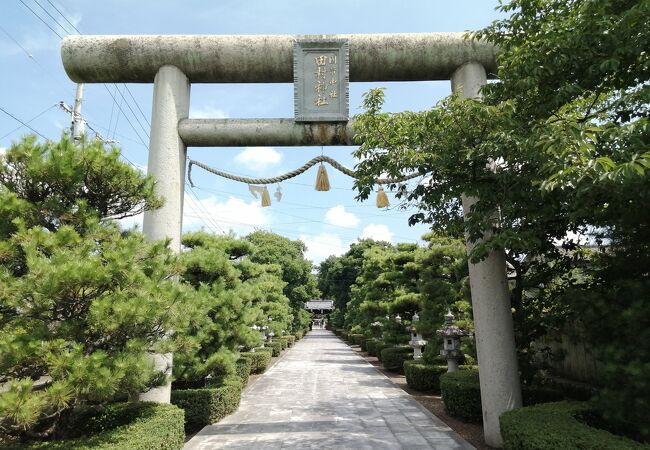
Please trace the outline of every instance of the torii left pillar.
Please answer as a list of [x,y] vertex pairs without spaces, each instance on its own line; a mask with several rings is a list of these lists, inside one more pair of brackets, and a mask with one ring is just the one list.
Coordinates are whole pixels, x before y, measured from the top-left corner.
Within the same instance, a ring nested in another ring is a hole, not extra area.
[[[166,65],[159,69],[154,80],[153,105],[148,162],[148,173],[156,180],[155,193],[164,199],[164,204],[160,209],[147,211],[144,215],[143,230],[146,237],[151,240],[170,239],[170,249],[179,254],[181,247],[182,218],[186,161],[186,147],[178,133],[178,122],[189,116],[190,83],[186,75],[175,66]],[[152,354],[155,369],[163,372],[168,376],[165,384],[140,395],[140,400],[161,403],[169,403],[171,394],[172,354]]]

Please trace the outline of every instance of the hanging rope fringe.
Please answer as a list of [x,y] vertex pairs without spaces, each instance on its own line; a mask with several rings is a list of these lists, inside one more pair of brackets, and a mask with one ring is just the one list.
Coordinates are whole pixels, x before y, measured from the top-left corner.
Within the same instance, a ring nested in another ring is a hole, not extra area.
[[[205,170],[221,177],[244,183],[258,185],[265,185],[278,183],[295,177],[303,173],[316,164],[325,162],[331,165],[335,169],[348,176],[356,178],[356,173],[352,170],[342,165],[335,160],[327,156],[317,156],[306,163],[297,169],[286,173],[282,175],[270,178],[252,178],[234,175],[226,172],[221,171],[194,160],[189,160],[188,177],[191,186],[194,187],[191,177],[192,166],[195,165]],[[375,183],[383,185],[399,183],[413,179],[421,175],[418,173],[398,178],[394,178],[374,179]]]
[[255,186],[249,184],[248,186],[249,190],[253,196],[257,199],[259,194],[261,198],[261,206],[266,207],[271,205],[270,195],[266,186]]
[[376,204],[377,208],[385,208],[389,206],[390,206],[390,204],[387,195],[384,190],[380,185],[378,192],[377,191]]
[[274,196],[278,202],[280,202],[282,198],[282,190],[280,185],[278,183],[276,190],[274,194]]
[[261,206],[263,207],[267,207],[271,205],[271,201],[270,196],[268,190],[266,186],[264,186],[262,192]]
[[316,181],[315,186],[315,191],[330,191],[330,185],[328,175],[325,167],[322,163],[319,167]]
[[[271,205],[270,195],[266,186],[254,186],[257,185],[265,185],[279,183],[295,177],[303,173],[316,164],[321,163],[318,172],[315,187],[316,191],[329,191],[330,187],[329,178],[325,167],[322,163],[326,162],[334,168],[344,174],[353,178],[357,178],[354,171],[342,165],[335,160],[327,156],[321,155],[312,159],[297,169],[276,177],[266,178],[253,178],[234,175],[208,166],[197,161],[189,160],[188,173],[188,180],[191,186],[195,187],[191,176],[192,166],[195,165],[218,176],[240,182],[249,184],[249,190],[257,199],[257,194],[261,194],[262,206],[265,207]],[[390,206],[387,195],[382,185],[401,183],[419,177],[419,173],[409,175],[399,178],[378,178],[373,181],[380,186],[377,193],[376,206],[379,208],[385,208]],[[279,202],[282,195],[279,185],[274,195]]]

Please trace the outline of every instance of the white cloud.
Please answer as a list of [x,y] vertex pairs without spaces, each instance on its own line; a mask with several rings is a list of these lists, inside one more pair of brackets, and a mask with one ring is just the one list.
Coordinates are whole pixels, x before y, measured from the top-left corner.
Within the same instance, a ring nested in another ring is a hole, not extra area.
[[355,214],[346,211],[344,205],[338,205],[334,207],[329,209],[325,214],[325,221],[330,224],[338,226],[350,227],[354,227],[359,224],[360,220]]
[[260,172],[269,167],[278,165],[282,161],[283,154],[270,147],[247,147],[234,158],[234,161],[238,164],[256,172]]
[[262,208],[259,200],[252,200],[248,202],[236,197],[230,197],[223,203],[213,196],[197,200],[186,195],[184,204],[183,231],[204,227],[214,232],[227,231],[231,230],[240,235],[247,234],[258,228],[268,226],[270,222],[270,214]]
[[224,110],[208,105],[204,106],[195,108],[191,108],[189,114],[190,118],[202,118],[219,119],[228,118],[227,114]]
[[373,239],[379,241],[383,241],[392,242],[392,238],[393,234],[386,225],[376,224],[370,224],[363,229],[360,238],[363,239]]
[[[239,235],[248,234],[258,228],[267,227],[270,222],[270,216],[261,206],[259,200],[253,200],[248,203],[239,198],[231,197],[222,202],[213,196],[198,200],[185,194],[183,217],[183,232],[204,228],[208,231],[217,233],[233,231]],[[135,228],[142,230],[143,213],[137,216],[121,219],[119,223],[123,229]]]
[[347,251],[347,246],[343,244],[341,239],[337,234],[324,233],[312,236],[300,235],[300,239],[304,242],[307,248],[305,255],[306,259],[311,260],[314,264],[318,264],[331,255],[339,256]]

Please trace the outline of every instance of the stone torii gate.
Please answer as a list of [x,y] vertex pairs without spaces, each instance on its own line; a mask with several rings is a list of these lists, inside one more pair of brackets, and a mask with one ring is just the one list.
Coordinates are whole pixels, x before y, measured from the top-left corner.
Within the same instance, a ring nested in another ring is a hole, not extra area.
[[[352,145],[352,131],[347,122],[297,122],[293,119],[189,119],[190,83],[294,83],[294,41],[305,38],[347,40],[349,47],[349,81],[355,82],[451,80],[452,90],[467,98],[478,98],[481,87],[496,69],[495,48],[487,43],[466,40],[462,33],[419,33],[414,34],[381,34],[318,36],[265,35],[251,36],[218,36],[214,35],[178,36],[67,36],[62,43],[62,57],[65,70],[72,80],[79,83],[154,83],[148,171],[156,180],[156,190],[166,201],[161,209],[145,212],[143,228],[147,237],[153,240],[170,238],[173,251],[180,251],[187,146],[299,146]],[[475,327],[486,443],[495,446],[502,445],[498,418],[502,412],[521,406],[521,396],[504,256],[503,252],[494,252],[482,262],[470,265],[470,281]],[[169,403],[170,389],[168,385],[146,393],[144,399]],[[466,216],[477,199],[463,196],[463,207]],[[157,363],[163,367],[171,363],[171,355],[157,355]]]

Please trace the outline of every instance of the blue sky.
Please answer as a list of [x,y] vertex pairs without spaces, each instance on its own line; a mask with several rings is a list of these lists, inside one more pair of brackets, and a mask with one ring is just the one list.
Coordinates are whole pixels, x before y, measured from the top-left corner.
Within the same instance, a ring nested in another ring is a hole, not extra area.
[[[0,57],[1,65],[0,116],[0,152],[31,131],[9,116],[13,115],[47,138],[56,139],[69,124],[69,115],[56,106],[57,102],[73,103],[76,85],[67,78],[60,60],[60,36],[82,33],[87,34],[321,34],[462,31],[479,29],[498,17],[496,0],[437,1],[433,0],[372,1],[342,0],[319,1],[139,0],[2,0],[0,11]],[[386,210],[376,209],[373,197],[365,203],[356,202],[351,180],[330,168],[331,192],[314,192],[316,167],[281,186],[283,199],[264,209],[249,193],[246,185],[215,177],[196,168],[194,175],[195,188],[186,190],[184,230],[204,228],[217,233],[233,231],[241,236],[257,229],[270,230],[293,239],[301,239],[308,245],[308,257],[317,262],[332,254],[341,254],[360,236],[400,242],[416,242],[428,229],[424,226],[408,227],[407,220],[412,210],[400,210],[391,194],[391,207]],[[82,114],[91,127],[106,137],[118,141],[125,159],[142,168],[146,167],[152,88],[149,84],[113,85],[85,85]],[[192,86],[190,117],[269,118],[293,117],[293,89],[291,84],[205,84]],[[295,168],[322,152],[353,168],[355,163],[350,147],[276,148],[189,148],[189,157],[229,172],[255,176],[273,176]],[[362,94],[372,87],[387,87],[387,111],[420,110],[430,107],[450,92],[450,82],[418,82],[414,83],[350,83],[350,114],[358,114]]]

